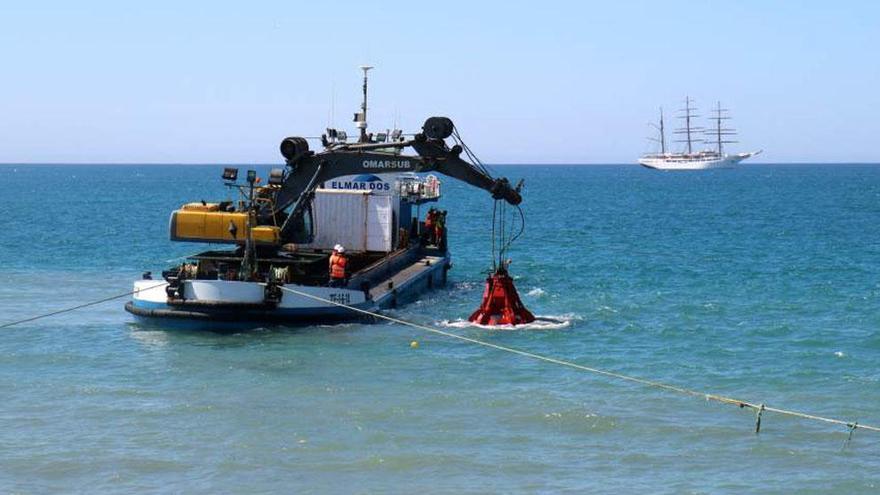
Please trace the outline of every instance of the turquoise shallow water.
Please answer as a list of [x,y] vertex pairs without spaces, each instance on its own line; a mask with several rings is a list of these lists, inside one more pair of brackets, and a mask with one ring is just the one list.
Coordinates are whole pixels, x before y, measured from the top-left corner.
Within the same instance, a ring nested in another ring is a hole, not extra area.
[[[2,330],[0,343],[0,492],[224,492],[379,493],[591,492],[604,493],[876,492],[880,487],[880,435],[859,430],[844,451],[845,429],[768,414],[757,437],[751,412],[548,365],[389,324],[267,329],[232,335],[172,331],[136,324],[118,302]],[[746,399],[875,425],[880,424],[880,167],[861,165],[754,165],[731,171],[662,174],[631,166],[541,166],[495,167],[506,176],[526,179],[527,232],[511,253],[523,300],[537,314],[566,318],[568,327],[550,330],[495,331],[446,325],[447,330],[588,365]],[[223,197],[217,166],[1,166],[0,171],[0,281],[0,316],[8,321],[126,291],[144,269],[160,270],[163,260],[197,251],[200,246],[167,241],[168,213],[183,201]],[[450,287],[393,313],[397,317],[441,325],[464,318],[479,302],[482,272],[488,267],[490,202],[487,195],[447,179],[444,184],[455,266]]]

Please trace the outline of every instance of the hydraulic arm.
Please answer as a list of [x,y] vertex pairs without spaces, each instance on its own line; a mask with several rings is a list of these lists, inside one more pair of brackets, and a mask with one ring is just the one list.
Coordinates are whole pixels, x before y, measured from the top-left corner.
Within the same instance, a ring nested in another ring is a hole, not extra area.
[[[463,150],[460,145],[448,146],[444,140],[453,134],[454,126],[450,119],[443,117],[430,117],[424,124],[422,130],[411,139],[388,143],[336,143],[328,145],[325,151],[317,153],[310,151],[306,139],[296,137],[286,138],[281,144],[281,153],[286,158],[287,171],[281,187],[275,195],[273,216],[284,218],[279,236],[282,242],[289,242],[302,220],[302,216],[314,191],[321,183],[341,176],[368,173],[411,172],[437,172],[460,180],[491,193],[496,200],[504,200],[515,206],[521,202],[519,187],[515,187],[505,178],[493,178],[482,169],[459,157]],[[401,152],[410,147],[416,155],[406,155]]]

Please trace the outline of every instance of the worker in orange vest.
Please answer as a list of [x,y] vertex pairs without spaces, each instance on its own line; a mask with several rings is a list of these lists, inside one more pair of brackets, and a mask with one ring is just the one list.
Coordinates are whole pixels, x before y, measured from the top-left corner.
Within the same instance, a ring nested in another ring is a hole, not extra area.
[[435,223],[436,211],[432,206],[426,214],[426,218],[424,223],[427,240],[428,243],[433,244],[435,240]]
[[445,250],[445,244],[446,210],[435,210],[434,231],[434,237],[435,243],[441,250]]
[[347,272],[346,268],[348,260],[345,254],[345,250],[343,246],[338,243],[334,248],[333,253],[330,257],[329,265],[330,285],[332,287],[342,287],[346,284]]

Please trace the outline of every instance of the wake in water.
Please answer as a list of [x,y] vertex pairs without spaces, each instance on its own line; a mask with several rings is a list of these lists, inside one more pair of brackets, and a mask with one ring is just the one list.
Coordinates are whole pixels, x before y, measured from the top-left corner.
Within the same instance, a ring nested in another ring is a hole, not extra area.
[[528,291],[525,295],[530,297],[541,298],[547,294],[545,290],[541,288],[536,287]]
[[573,322],[579,320],[579,317],[572,315],[551,316],[536,316],[536,320],[531,323],[516,325],[481,325],[462,319],[452,320],[441,320],[437,325],[453,328],[478,328],[490,330],[503,330],[507,331],[516,330],[555,330],[569,327]]

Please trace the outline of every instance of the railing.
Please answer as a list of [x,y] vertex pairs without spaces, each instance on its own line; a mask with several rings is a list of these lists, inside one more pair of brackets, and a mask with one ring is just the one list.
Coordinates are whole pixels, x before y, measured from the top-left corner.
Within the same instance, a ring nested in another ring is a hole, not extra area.
[[437,199],[441,196],[440,181],[435,175],[428,175],[423,179],[416,177],[408,177],[399,179],[397,183],[398,192],[401,197],[412,201]]

